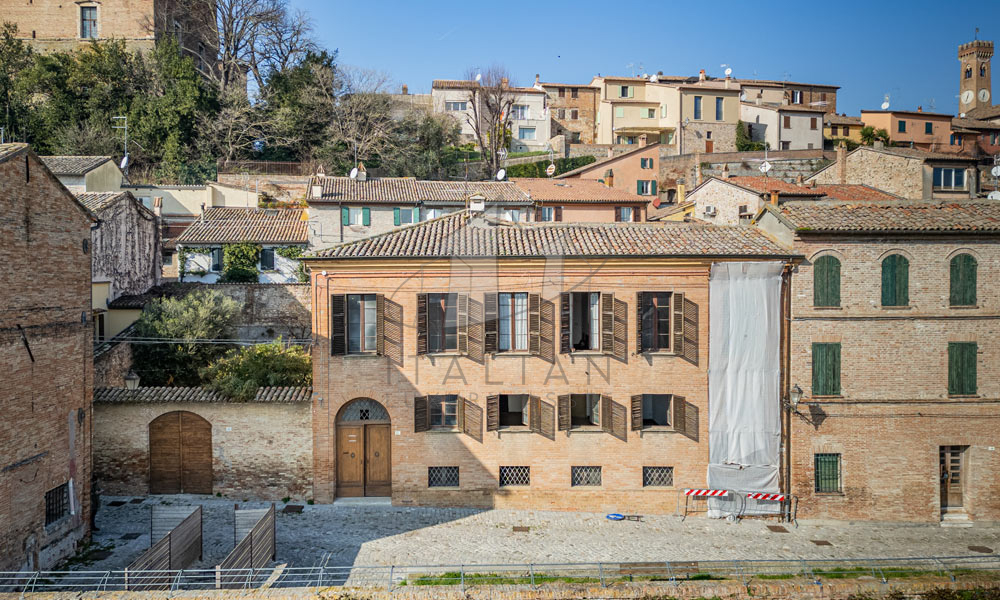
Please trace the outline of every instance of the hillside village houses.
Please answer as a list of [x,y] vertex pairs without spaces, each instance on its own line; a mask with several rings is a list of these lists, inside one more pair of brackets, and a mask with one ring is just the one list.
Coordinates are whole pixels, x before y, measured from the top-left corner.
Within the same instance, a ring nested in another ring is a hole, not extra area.
[[[512,97],[511,114],[511,141],[510,150],[514,152],[527,152],[547,149],[550,137],[550,113],[546,93],[538,81],[537,75],[534,87],[508,87],[505,79],[502,84]],[[475,141],[475,130],[472,124],[474,119],[483,117],[483,106],[477,112],[473,104],[482,102],[479,82],[466,80],[435,80],[432,85],[431,97],[434,110],[454,117],[461,126],[461,136],[467,141]]]

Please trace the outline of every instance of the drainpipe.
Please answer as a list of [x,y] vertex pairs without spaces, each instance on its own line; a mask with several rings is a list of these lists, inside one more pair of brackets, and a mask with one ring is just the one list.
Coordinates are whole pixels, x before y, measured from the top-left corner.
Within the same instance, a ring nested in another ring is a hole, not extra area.
[[[793,415],[791,409],[784,409],[784,404],[789,397],[791,386],[790,378],[791,304],[791,281],[792,263],[786,263],[782,273],[781,291],[780,340],[780,350],[781,372],[780,376],[781,414],[783,457],[783,472],[779,482],[779,490],[783,493],[790,496],[791,492],[791,469],[792,451],[791,428]],[[789,499],[789,510],[794,509]]]

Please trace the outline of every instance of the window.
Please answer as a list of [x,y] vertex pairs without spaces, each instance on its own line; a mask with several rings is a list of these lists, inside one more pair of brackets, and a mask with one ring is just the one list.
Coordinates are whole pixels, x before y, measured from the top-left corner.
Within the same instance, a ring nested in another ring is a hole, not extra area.
[[816,130],[817,128],[817,118],[815,117],[811,117],[810,120],[810,129],[812,130]]
[[783,128],[788,129],[792,128],[791,127],[791,120],[790,116],[786,115],[784,116],[783,117]]
[[516,104],[512,106],[512,118],[515,120],[526,120],[530,119],[530,107],[527,105],[522,105]]
[[428,342],[428,352],[434,352],[457,351],[457,294],[427,294]]
[[499,487],[530,486],[530,466],[500,466],[499,471]]
[[419,207],[398,207],[394,209],[394,225],[398,226],[401,225],[419,222]]
[[559,109],[556,111],[556,115],[558,119],[565,119],[566,113],[565,109]]
[[570,112],[570,119],[575,120],[579,119],[579,113],[578,109],[571,109]]
[[260,253],[260,269],[263,271],[271,271],[275,269],[275,250],[272,248],[263,248]]
[[421,214],[421,221],[425,221],[437,218],[445,214],[442,209],[438,208],[424,208]]
[[571,486],[575,487],[584,486],[601,486],[601,466],[571,466]]
[[95,340],[102,343],[105,339],[105,313],[101,313],[97,314],[94,320],[95,326]]
[[802,104],[802,92],[798,90],[792,90],[792,104]]
[[[581,141],[581,133],[579,132],[569,132],[570,139],[569,137],[569,139],[570,143],[580,143]],[[575,115],[576,111],[574,111]]]
[[724,120],[724,98],[720,97],[715,97],[715,120],[720,121]]
[[706,131],[705,134],[705,136],[707,140],[711,140],[712,138],[712,131]]
[[979,71],[981,77],[985,77],[986,76],[987,68],[986,63],[981,63]]
[[666,118],[667,114],[667,106],[664,104],[660,106],[660,117],[662,118]]
[[847,138],[850,134],[850,127],[848,126],[843,126],[842,129],[842,135]]
[[626,85],[622,85],[620,88],[620,98],[630,98],[634,96],[634,87]]
[[830,126],[831,132],[831,137],[836,137],[838,134],[838,126],[836,125],[832,125]]
[[930,135],[934,134],[933,133],[933,123],[931,122],[925,122],[925,134]]
[[965,78],[969,80],[972,76],[972,70],[971,66],[967,66],[965,70]]
[[814,454],[815,478],[815,491],[818,493],[839,493],[842,491],[840,470],[841,454]]
[[790,148],[790,142],[788,141],[782,141],[780,144],[780,149],[783,150],[789,150]]
[[652,195],[652,187],[653,181],[647,180],[637,180],[637,195]]
[[523,220],[522,209],[505,209],[503,218],[509,221],[514,222],[520,222]]
[[166,253],[162,255],[162,266],[170,266],[173,264],[173,260],[174,254],[172,253]]
[[48,526],[58,521],[68,515],[69,511],[69,491],[68,482],[50,490],[45,493],[45,525]]
[[673,487],[673,467],[659,466],[643,466],[643,487]]
[[428,467],[428,487],[459,487],[459,466],[446,466],[444,467]]
[[579,90],[576,88],[571,88],[571,98],[575,99],[579,97]]
[[211,272],[221,272],[223,267],[223,248],[212,248],[210,251],[211,262],[210,269]]
[[458,396],[453,394],[447,395],[433,395],[427,396],[428,407],[430,418],[429,424],[431,428],[442,428],[449,429],[457,427],[457,414]]
[[702,120],[702,96],[694,96],[694,120]]
[[952,258],[950,264],[950,306],[975,306],[977,301],[977,261],[971,254],[959,254]]
[[813,266],[814,284],[814,307],[840,307],[840,261],[836,257],[827,255],[817,258]]
[[355,225],[370,226],[370,208],[366,207],[342,207],[341,209],[342,225],[346,226]]
[[523,351],[528,349],[528,293],[498,293],[498,351],[502,352],[511,351]]
[[620,107],[615,107],[615,111],[614,114],[615,118],[623,118],[624,116],[624,107],[618,106]]
[[376,294],[352,294],[347,296],[347,337],[348,353],[376,352],[377,322]]
[[499,405],[499,427],[516,427],[529,425],[528,418],[528,395],[500,395],[498,403]]
[[670,327],[672,294],[668,292],[644,292],[640,294],[641,334],[641,348],[642,352],[651,351],[666,351],[670,349]]
[[616,222],[634,222],[634,211],[632,207],[616,207]]
[[84,39],[95,39],[98,37],[97,18],[97,7],[91,6],[81,7],[81,30],[80,37]]
[[657,427],[671,427],[671,407],[672,395],[668,394],[642,394],[641,401],[642,428]]
[[600,350],[600,292],[574,292],[569,294],[570,302],[570,341],[571,349],[575,351]]
[[935,167],[933,170],[933,188],[943,190],[965,190],[965,170],[962,168],[955,168]]
[[812,343],[812,395],[817,396],[841,396],[840,374],[841,368],[841,343]]
[[883,306],[908,306],[908,259],[901,255],[895,254],[887,257],[882,261],[881,301]]
[[518,127],[518,140],[536,140],[536,127]]
[[898,132],[901,133],[905,133],[906,131],[906,121],[904,120],[899,120],[898,123]]
[[445,111],[467,111],[467,102],[463,101],[449,101],[445,103]]
[[643,118],[652,119],[656,118],[656,113],[655,108],[644,108],[642,114]]
[[536,221],[545,222],[551,222],[556,221],[556,207],[538,207],[536,210]]
[[558,96],[562,98],[563,97],[565,97],[565,88],[560,87],[559,89],[558,87]]
[[948,342],[948,395],[975,395],[977,391],[977,342]]
[[577,428],[595,426],[601,426],[600,414],[601,394],[572,394],[570,397],[570,429]]

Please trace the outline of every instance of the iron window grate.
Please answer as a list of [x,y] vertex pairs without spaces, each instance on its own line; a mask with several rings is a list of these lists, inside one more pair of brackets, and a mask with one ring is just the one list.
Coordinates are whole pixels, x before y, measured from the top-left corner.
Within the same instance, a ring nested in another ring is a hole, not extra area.
[[48,526],[63,518],[68,514],[69,500],[69,493],[68,484],[63,484],[45,493],[45,525]]
[[601,472],[602,468],[599,466],[573,466],[571,469],[571,484],[573,487],[582,486],[601,486]]
[[821,493],[841,493],[840,454],[817,454],[814,456],[815,464],[815,491]]
[[643,466],[643,487],[669,487],[673,486],[673,467],[661,466]]
[[459,466],[446,466],[444,467],[428,467],[428,487],[459,487]]
[[526,486],[530,485],[530,466],[501,466],[499,473],[499,487]]

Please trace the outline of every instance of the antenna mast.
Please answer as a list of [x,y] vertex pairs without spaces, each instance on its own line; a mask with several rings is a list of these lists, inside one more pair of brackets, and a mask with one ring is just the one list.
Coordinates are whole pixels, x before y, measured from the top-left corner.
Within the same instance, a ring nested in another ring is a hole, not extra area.
[[120,125],[113,124],[112,129],[124,129],[124,153],[122,162],[124,175],[127,177],[129,164],[128,145],[128,127],[127,116],[114,116],[112,118],[114,122],[120,121],[124,124]]

